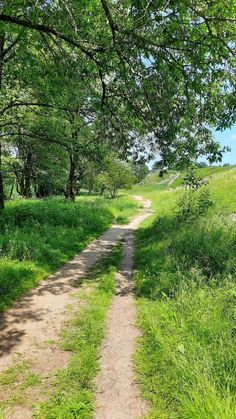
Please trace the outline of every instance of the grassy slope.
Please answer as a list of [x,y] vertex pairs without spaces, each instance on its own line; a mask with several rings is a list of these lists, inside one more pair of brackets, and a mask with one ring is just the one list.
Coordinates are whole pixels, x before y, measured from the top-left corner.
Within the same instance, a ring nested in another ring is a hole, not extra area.
[[[233,166],[227,166],[223,167],[213,166],[211,167],[209,167],[196,169],[196,173],[198,177],[205,177],[209,178],[214,175],[217,174],[222,174],[231,170],[235,167]],[[183,178],[180,176],[175,180],[171,186],[173,188],[184,185],[183,184]]]
[[19,200],[8,203],[7,207],[0,219],[0,311],[5,310],[16,299],[35,285],[41,279],[54,271],[81,250],[93,239],[99,235],[110,226],[115,216],[119,223],[125,222],[136,212],[137,204],[130,198],[124,196],[113,200],[98,197],[79,198],[76,203],[66,203],[61,199],[33,200]]
[[182,191],[167,192],[144,187],[136,188],[135,192],[153,200],[153,207],[156,211],[156,215],[144,222],[137,235],[136,266],[137,270],[136,281],[137,286],[139,322],[143,335],[136,357],[136,368],[144,396],[149,400],[151,407],[150,418],[199,418],[230,419],[236,417],[236,362],[235,303],[236,289],[235,280],[236,224],[229,220],[228,214],[236,212],[236,169],[220,171],[211,177],[209,186],[214,204],[206,215],[187,225],[180,224],[175,217],[176,200]]
[[170,175],[174,174],[176,172],[170,171],[166,173],[165,173],[161,179],[158,172],[155,172],[151,173],[142,181],[143,185],[148,184],[156,183],[160,183],[166,180],[170,177]]

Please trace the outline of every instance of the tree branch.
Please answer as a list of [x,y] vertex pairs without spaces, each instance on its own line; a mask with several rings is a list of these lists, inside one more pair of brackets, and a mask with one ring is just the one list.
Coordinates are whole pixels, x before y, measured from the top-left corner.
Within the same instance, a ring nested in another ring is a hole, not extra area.
[[30,106],[44,107],[51,108],[64,111],[71,112],[71,113],[76,112],[76,109],[61,108],[54,105],[49,104],[45,103],[31,102],[12,102],[9,104],[4,108],[0,111],[0,116],[1,116],[7,111],[15,107]]
[[41,32],[53,35],[70,44],[78,48],[86,55],[98,65],[101,65],[100,61],[96,59],[94,55],[95,55],[96,52],[100,52],[104,53],[106,51],[104,47],[101,46],[96,48],[92,50],[89,50],[85,48],[78,42],[66,35],[60,32],[55,29],[42,24],[37,24],[30,21],[17,18],[13,16],[11,16],[4,14],[0,14],[0,21],[4,21],[3,22],[15,24],[21,26]]
[[109,8],[108,4],[106,0],[101,0],[101,3],[106,16],[108,21],[112,32],[113,38],[115,41],[115,34],[117,30],[118,32],[118,26],[114,21]]
[[103,74],[101,68],[99,68],[99,76],[101,81],[102,87],[102,99],[101,101],[103,107],[105,101],[106,95],[106,85],[103,78]]
[[4,49],[4,57],[16,46],[20,39],[21,35],[19,34],[15,39],[8,47]]
[[13,132],[8,132],[0,134],[0,138],[15,136],[20,136],[27,137],[40,140],[45,142],[50,143],[57,145],[59,145],[65,149],[65,150],[70,151],[70,148],[67,143],[64,143],[55,139],[46,137],[33,133],[26,132],[22,131],[16,131],[18,132],[11,131]]

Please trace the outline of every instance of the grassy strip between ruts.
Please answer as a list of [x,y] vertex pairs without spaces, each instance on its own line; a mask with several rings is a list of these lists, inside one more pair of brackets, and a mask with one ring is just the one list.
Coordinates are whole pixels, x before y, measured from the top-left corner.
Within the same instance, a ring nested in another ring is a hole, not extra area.
[[214,203],[207,213],[188,223],[179,221],[176,215],[176,200],[182,192],[161,192],[149,191],[145,196],[153,200],[153,206],[156,210],[156,216],[144,222],[137,233],[136,274],[138,321],[143,334],[136,357],[137,374],[144,397],[149,401],[151,409],[148,418],[181,419],[236,419],[236,361],[235,304],[236,288],[235,283],[236,223],[231,220],[230,214],[235,213],[236,169],[227,172],[215,174],[210,180],[209,189]]
[[[63,350],[72,352],[72,357],[67,367],[58,372],[53,384],[53,390],[48,402],[35,407],[34,417],[42,419],[63,419],[86,418],[92,417],[94,406],[94,394],[95,388],[94,379],[99,369],[98,358],[98,351],[105,333],[105,323],[107,312],[115,290],[115,275],[118,269],[121,257],[121,246],[119,243],[109,256],[105,258],[92,270],[90,275],[85,279],[84,286],[91,288],[91,292],[85,293],[82,297],[84,303],[82,307],[78,309],[78,313],[64,328],[62,335],[63,340],[62,345]],[[79,302],[82,296],[78,294]]]
[[131,198],[126,196],[121,196],[116,199],[112,200],[101,197],[81,197],[74,203],[66,203],[63,199],[27,200],[21,200],[9,202],[4,212],[0,214],[0,312],[7,309],[11,303],[37,284],[41,279],[54,272],[77,253],[84,249],[88,243],[97,237],[111,225],[114,219],[120,223],[126,223],[137,211],[138,204]]

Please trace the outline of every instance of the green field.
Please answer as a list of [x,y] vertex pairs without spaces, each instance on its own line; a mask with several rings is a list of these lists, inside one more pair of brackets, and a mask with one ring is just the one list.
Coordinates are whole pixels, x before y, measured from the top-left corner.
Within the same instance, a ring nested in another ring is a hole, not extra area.
[[134,191],[152,200],[155,214],[143,223],[137,234],[136,269],[136,280],[138,316],[138,322],[143,334],[135,357],[137,374],[144,397],[149,401],[151,407],[150,418],[199,418],[230,419],[236,417],[236,362],[235,305],[236,287],[235,283],[236,249],[236,223],[230,219],[229,214],[236,213],[236,168],[221,168],[214,170],[199,169],[198,174],[204,176],[211,174],[209,181],[210,198],[213,203],[205,215],[199,216],[186,222],[181,222],[178,215],[178,201],[183,192],[182,190],[173,191],[157,190],[155,185],[141,186]]
[[27,200],[18,200],[9,202],[0,220],[0,312],[9,307],[12,302],[38,283],[44,277],[54,272],[64,263],[70,259],[77,253],[84,249],[86,245],[109,227],[114,220],[120,223],[124,223],[137,212],[137,204],[133,199],[126,196],[120,196],[119,198],[112,200],[101,197],[81,197],[74,203],[66,203],[63,199]]

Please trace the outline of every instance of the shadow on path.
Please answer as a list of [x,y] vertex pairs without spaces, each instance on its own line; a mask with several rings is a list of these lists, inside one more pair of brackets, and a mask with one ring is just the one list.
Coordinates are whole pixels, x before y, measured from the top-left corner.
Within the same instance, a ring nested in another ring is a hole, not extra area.
[[[92,242],[87,248],[65,265],[56,273],[48,277],[40,283],[38,287],[29,292],[17,302],[13,306],[10,310],[0,316],[0,371],[10,365],[15,354],[19,353],[23,354],[32,352],[33,348],[40,343],[53,338],[58,337],[68,304],[73,304],[73,293],[80,285],[82,280],[88,271],[102,256],[107,254],[113,247],[118,240],[125,239],[126,246],[130,247],[130,255],[133,251],[134,231],[142,220],[146,218],[148,211],[146,206],[142,213],[134,218],[128,225],[124,226],[114,225],[97,239]],[[121,266],[120,277],[121,285],[123,277],[131,279],[131,271],[126,269],[124,264],[123,271]],[[126,290],[121,286],[119,292],[119,279],[118,282],[117,293],[125,294],[131,291],[128,285]]]
[[70,294],[79,287],[83,278],[87,272],[100,258],[111,250],[117,241],[123,238],[130,231],[122,226],[113,226],[99,238],[91,243],[86,249],[64,266],[56,273],[43,280],[39,286],[29,292],[17,302],[13,306],[10,310],[0,316],[0,369],[8,364],[15,353],[24,351],[26,348],[39,340],[45,340],[51,337],[50,329],[56,325],[60,326],[66,306],[73,301]]

